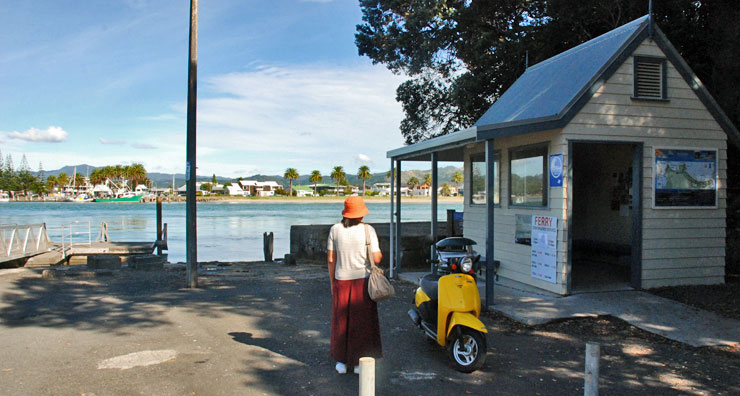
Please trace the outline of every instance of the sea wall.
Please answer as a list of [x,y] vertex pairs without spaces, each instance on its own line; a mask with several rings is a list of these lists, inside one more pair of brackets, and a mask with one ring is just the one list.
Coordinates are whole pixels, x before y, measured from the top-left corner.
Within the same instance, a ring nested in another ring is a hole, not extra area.
[[[429,267],[428,260],[432,241],[431,234],[431,222],[402,222],[401,227],[401,269],[425,269]],[[297,225],[291,226],[290,237],[290,253],[297,259],[325,261],[327,256],[327,241],[329,231],[332,225],[325,225]],[[389,223],[368,223],[374,227],[378,236],[383,258],[381,266],[387,268],[389,264],[390,228]],[[441,238],[446,236],[447,224],[441,221],[438,225],[438,234]],[[462,221],[455,222],[455,235],[462,235]]]

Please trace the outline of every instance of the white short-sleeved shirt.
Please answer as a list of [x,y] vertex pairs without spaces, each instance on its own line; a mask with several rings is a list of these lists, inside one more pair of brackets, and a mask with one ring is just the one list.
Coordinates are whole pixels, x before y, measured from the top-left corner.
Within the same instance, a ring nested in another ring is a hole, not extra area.
[[[340,223],[333,225],[330,230],[327,245],[328,249],[336,252],[337,258],[335,270],[335,279],[340,280],[350,280],[364,278],[370,275],[370,270],[368,264],[367,251],[365,243],[365,227],[364,222],[352,227],[346,228]],[[380,252],[379,244],[376,232],[372,226],[368,226],[370,237],[371,252]]]

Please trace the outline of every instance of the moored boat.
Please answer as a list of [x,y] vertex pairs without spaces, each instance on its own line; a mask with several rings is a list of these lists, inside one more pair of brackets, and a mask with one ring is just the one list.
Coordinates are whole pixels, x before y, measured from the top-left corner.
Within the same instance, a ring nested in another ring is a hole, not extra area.
[[93,202],[140,202],[144,196],[141,194],[135,194],[132,192],[126,192],[117,195],[116,197],[104,198],[96,198]]

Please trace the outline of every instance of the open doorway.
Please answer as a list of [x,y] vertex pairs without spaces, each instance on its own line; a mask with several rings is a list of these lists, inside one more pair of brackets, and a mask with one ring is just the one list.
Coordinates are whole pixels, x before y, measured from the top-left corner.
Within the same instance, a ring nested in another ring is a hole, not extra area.
[[637,157],[636,146],[632,144],[610,143],[572,143],[572,190],[571,237],[571,292],[622,290],[631,288],[636,238],[635,224],[639,218],[639,205],[633,206],[633,181],[638,180],[635,166]]

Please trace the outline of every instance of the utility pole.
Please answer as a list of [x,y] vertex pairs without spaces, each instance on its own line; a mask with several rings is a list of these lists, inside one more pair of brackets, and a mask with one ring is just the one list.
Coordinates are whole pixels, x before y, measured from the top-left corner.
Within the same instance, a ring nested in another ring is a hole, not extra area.
[[197,86],[197,40],[198,0],[191,0],[190,15],[188,82],[187,134],[186,163],[186,183],[187,187],[186,212],[186,276],[187,288],[197,288],[197,271],[198,267],[197,258],[196,193],[196,120]]

